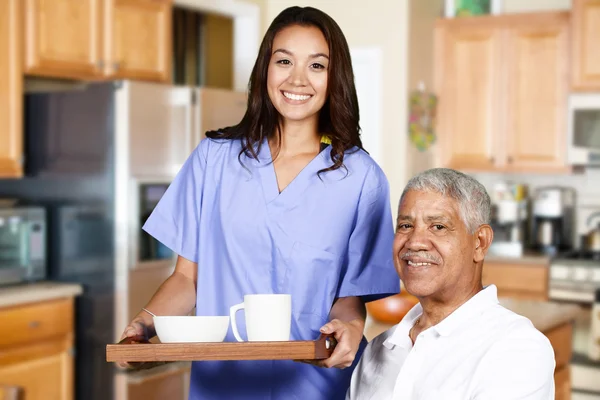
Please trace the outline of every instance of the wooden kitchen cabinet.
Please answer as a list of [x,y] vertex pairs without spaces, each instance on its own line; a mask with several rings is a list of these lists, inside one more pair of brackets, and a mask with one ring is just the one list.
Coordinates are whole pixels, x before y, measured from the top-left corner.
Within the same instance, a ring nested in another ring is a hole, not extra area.
[[549,262],[547,263],[542,260],[538,263],[525,262],[517,260],[512,261],[500,260],[502,261],[485,260],[482,273],[482,281],[484,285],[495,284],[498,290],[498,296],[522,300],[529,300],[548,301],[548,286]]
[[32,75],[67,78],[98,78],[104,75],[101,62],[104,30],[104,25],[102,21],[102,1],[96,0],[25,0],[25,74]]
[[106,47],[105,59],[110,61],[107,73],[114,78],[160,81],[167,82],[170,78],[171,52],[171,15],[172,5],[171,0],[166,1],[130,0],[111,0],[113,16],[106,21],[106,26],[111,26],[112,39]]
[[566,125],[565,114],[568,87],[569,15],[566,11],[542,13],[447,19],[439,20],[436,26],[435,79],[439,103],[437,128],[439,137],[438,162],[441,166],[466,170],[488,170],[512,172],[530,171],[535,172],[567,171],[564,151]]
[[22,153],[23,143],[22,137],[23,93],[23,87],[21,53],[21,21],[19,17],[21,0],[1,0],[0,5],[0,178],[17,178],[23,175]]
[[171,16],[172,0],[25,0],[25,75],[73,79],[130,79],[160,81],[167,81],[170,76]]
[[572,61],[573,65],[572,76],[572,88],[576,91],[600,91],[600,85],[600,39],[600,0],[572,0],[572,22],[573,26],[572,51]]
[[73,298],[63,298],[36,303],[9,307],[0,309],[0,371],[0,386],[4,385],[20,388],[26,400],[71,400],[73,396],[74,353],[73,348]]

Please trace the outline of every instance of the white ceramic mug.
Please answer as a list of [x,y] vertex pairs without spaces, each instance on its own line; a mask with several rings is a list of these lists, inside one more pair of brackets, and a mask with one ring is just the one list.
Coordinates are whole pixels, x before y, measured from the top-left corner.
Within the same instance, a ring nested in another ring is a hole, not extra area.
[[241,337],[237,328],[236,317],[237,311],[244,309],[245,315],[247,336],[249,341],[290,341],[291,319],[291,295],[287,294],[254,294],[254,295],[244,295],[244,302],[230,307],[230,318],[234,335],[236,339],[240,342],[244,341]]

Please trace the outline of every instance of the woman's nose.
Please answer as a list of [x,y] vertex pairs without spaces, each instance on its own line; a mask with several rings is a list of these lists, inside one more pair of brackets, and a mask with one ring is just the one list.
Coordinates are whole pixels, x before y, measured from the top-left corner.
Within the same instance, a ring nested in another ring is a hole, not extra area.
[[306,76],[305,72],[302,68],[294,67],[291,72],[289,79],[290,83],[294,85],[295,86],[304,86],[306,83]]

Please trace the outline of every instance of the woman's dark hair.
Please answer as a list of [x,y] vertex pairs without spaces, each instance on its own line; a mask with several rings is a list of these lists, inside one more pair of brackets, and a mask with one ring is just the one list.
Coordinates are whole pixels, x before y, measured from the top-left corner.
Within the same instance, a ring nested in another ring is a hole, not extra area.
[[217,139],[241,139],[242,149],[240,156],[244,153],[248,156],[257,159],[260,147],[265,137],[270,138],[274,135],[281,135],[280,127],[281,117],[270,100],[267,90],[267,75],[272,53],[273,42],[276,34],[285,28],[294,25],[318,28],[322,32],[329,47],[328,88],[328,96],[319,114],[318,131],[327,135],[331,141],[331,157],[333,165],[318,173],[337,169],[343,166],[344,153],[355,146],[362,150],[363,146],[360,137],[359,110],[350,53],[347,42],[338,24],[329,16],[320,10],[310,7],[295,7],[286,8],[273,20],[262,41],[257,58],[250,77],[247,108],[244,116],[239,124],[216,131],[206,132],[207,137]]

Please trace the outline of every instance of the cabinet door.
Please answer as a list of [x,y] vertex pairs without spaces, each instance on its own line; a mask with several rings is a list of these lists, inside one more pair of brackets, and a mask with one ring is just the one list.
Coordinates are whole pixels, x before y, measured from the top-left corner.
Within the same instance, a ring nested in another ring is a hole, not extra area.
[[531,170],[550,171],[554,169],[566,169],[565,159],[566,155],[566,113],[568,89],[569,55],[568,49],[569,37],[569,13],[557,13],[533,15],[526,19],[521,19],[507,29],[509,33],[506,44],[508,65],[508,72],[506,84],[507,93],[505,97],[507,113],[507,122],[505,126],[507,151],[506,166],[511,171]]
[[21,0],[1,0],[0,5],[0,178],[17,177],[22,176],[22,166],[21,162],[22,150],[22,102],[23,96],[21,64],[20,60],[21,54],[21,31],[18,7]]
[[101,15],[103,0],[25,0],[25,33],[26,37],[25,52],[25,73],[31,75],[71,78],[93,78],[102,76],[102,65],[101,61],[103,28]]
[[73,384],[72,380],[73,372],[73,358],[69,353],[65,352],[54,355],[40,358],[19,363],[11,364],[0,367],[0,384],[17,386],[22,389],[27,400],[71,400],[73,397]]
[[171,79],[171,36],[172,0],[107,0],[112,2],[112,7],[107,14],[106,25],[110,32],[111,41],[107,47],[108,74],[117,78],[159,81],[165,82]]
[[437,130],[440,142],[439,153],[439,160],[443,166],[458,169],[475,169],[479,170],[492,169],[498,156],[497,149],[499,108],[498,96],[501,74],[501,53],[502,31],[481,21],[466,23],[462,21],[446,21],[441,22],[436,28],[435,79],[439,102]]
[[554,378],[555,380],[555,400],[571,400],[571,388],[570,367],[566,366],[555,372]]
[[573,62],[573,89],[583,91],[596,91],[600,90],[600,51],[597,50],[600,48],[600,0],[573,0],[572,6],[573,46],[573,54],[572,58]]

